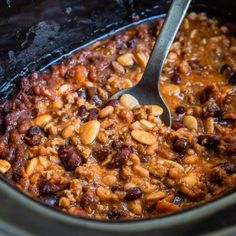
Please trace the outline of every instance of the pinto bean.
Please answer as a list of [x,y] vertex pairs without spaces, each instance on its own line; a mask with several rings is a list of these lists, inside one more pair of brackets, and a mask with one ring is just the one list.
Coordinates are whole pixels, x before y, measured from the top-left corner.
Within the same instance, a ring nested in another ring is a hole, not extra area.
[[96,120],[92,120],[85,123],[80,127],[79,131],[81,142],[86,145],[92,143],[95,139],[98,134],[100,129],[100,125],[99,121]]
[[0,172],[4,174],[5,173],[11,168],[11,165],[8,161],[0,159]]

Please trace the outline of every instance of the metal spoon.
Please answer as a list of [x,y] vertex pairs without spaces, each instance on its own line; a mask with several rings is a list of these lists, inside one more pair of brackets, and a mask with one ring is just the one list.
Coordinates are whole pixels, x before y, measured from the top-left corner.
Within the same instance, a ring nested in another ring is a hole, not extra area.
[[147,65],[141,80],[138,84],[131,88],[117,92],[112,98],[118,98],[124,94],[128,94],[132,95],[138,99],[141,104],[152,105],[160,105],[164,111],[162,117],[163,122],[168,126],[171,126],[171,115],[169,110],[161,95],[159,82],[162,69],[169,51],[170,47],[174,40],[178,30],[183,20],[191,1],[192,0],[173,0],[169,11],[159,36],[156,42]]

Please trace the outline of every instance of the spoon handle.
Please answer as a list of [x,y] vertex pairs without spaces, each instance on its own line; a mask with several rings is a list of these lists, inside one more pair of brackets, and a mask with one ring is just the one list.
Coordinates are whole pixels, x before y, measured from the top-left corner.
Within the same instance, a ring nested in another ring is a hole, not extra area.
[[170,48],[174,40],[178,30],[183,20],[191,1],[192,0],[173,0],[169,11],[162,28],[159,36],[152,51],[151,55],[144,73],[142,79],[139,83],[150,84],[154,84],[158,81],[157,86],[160,95],[159,83],[160,75]]

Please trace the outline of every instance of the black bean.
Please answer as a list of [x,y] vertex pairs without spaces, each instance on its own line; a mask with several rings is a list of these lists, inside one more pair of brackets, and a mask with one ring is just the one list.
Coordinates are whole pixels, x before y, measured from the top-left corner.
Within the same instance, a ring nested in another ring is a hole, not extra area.
[[115,107],[118,105],[119,105],[119,100],[117,99],[112,99],[108,101],[107,101],[103,107],[110,106],[108,105]]
[[175,110],[176,114],[181,114],[179,115],[185,114],[186,109],[184,109],[186,108],[182,106],[178,106],[178,108],[177,106]]
[[186,126],[182,123],[180,121],[174,120],[172,122],[172,128],[173,130],[177,130],[181,128],[186,128]]
[[39,126],[33,126],[29,128],[26,134],[27,136],[32,137],[36,135],[39,135],[43,137],[44,136],[46,136],[46,132],[44,131],[43,127]]
[[214,120],[214,122],[220,124],[221,126],[225,126],[229,124],[229,120],[226,120],[221,117],[215,117]]
[[182,138],[178,138],[174,141],[173,146],[173,150],[180,154],[182,154],[186,152],[186,151],[190,146],[190,144],[187,139]]
[[212,92],[212,88],[211,86],[207,86],[204,90],[200,92],[199,97],[199,99],[202,104],[209,100],[210,97],[213,91]]
[[220,72],[221,74],[225,74],[227,77],[232,75],[233,72],[232,67],[226,64],[224,64],[221,68]]
[[141,163],[147,163],[149,160],[149,158],[145,156],[142,156],[140,159]]
[[198,136],[198,142],[202,145],[203,145],[207,148],[211,149],[216,150],[218,146],[220,143],[220,137],[216,135],[202,135]]
[[134,48],[137,42],[138,42],[138,38],[136,36],[131,39],[131,40],[127,42],[127,46],[130,48]]
[[88,110],[89,114],[87,118],[86,121],[95,120],[96,120],[98,116],[99,110],[95,108],[90,109],[89,112]]
[[226,171],[227,174],[232,175],[232,174],[236,173],[236,163],[234,162],[235,163],[231,162],[233,163],[227,162],[223,163],[219,166],[222,168]]
[[50,206],[54,206],[58,205],[58,197],[54,195],[44,195],[46,196],[41,196],[40,199],[42,202]]
[[230,77],[228,80],[229,84],[234,85],[236,85],[236,73],[235,73],[231,76]]
[[107,217],[111,220],[119,220],[120,219],[122,215],[120,211],[116,209],[112,209],[114,210],[109,211],[107,216],[109,216]]
[[78,113],[77,113],[79,117],[84,117],[85,115],[87,110],[85,105],[81,105],[78,110]]
[[41,138],[47,136],[47,134],[41,126],[33,126],[29,128],[24,139],[26,144],[30,146],[36,146],[40,145],[41,141]]
[[72,171],[76,169],[76,167],[80,166],[83,162],[84,161],[83,158],[76,148],[72,146],[61,146],[58,151],[58,155],[66,169],[70,171]]
[[179,193],[178,192],[175,196],[174,200],[173,201],[174,204],[176,205],[180,205],[182,200],[182,195]]
[[210,173],[208,177],[209,181],[212,183],[210,184],[218,185],[222,185],[223,180],[223,176],[217,169],[213,169]]
[[142,195],[142,190],[138,187],[134,187],[130,188],[126,190],[126,194],[124,199],[127,201],[132,201],[137,199],[141,197]]
[[176,74],[174,74],[171,78],[171,82],[175,84],[180,84],[181,83],[181,79],[180,75]]
[[86,100],[87,96],[86,97],[86,93],[84,89],[80,89],[78,92],[78,96],[81,98]]

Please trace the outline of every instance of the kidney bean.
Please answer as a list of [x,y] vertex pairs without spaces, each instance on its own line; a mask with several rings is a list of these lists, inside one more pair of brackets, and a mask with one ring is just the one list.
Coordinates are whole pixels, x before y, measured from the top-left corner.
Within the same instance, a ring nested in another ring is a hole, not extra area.
[[117,99],[113,99],[109,100],[109,101],[105,103],[103,107],[110,106],[108,105],[115,107],[118,105],[119,105],[119,100]]
[[117,151],[119,152],[115,155],[116,156],[112,158],[114,158],[114,163],[115,167],[120,167],[124,165],[125,165],[125,164],[127,160],[130,156],[132,152],[131,148],[127,147],[123,147],[123,149],[122,147],[120,151]]
[[124,186],[123,186],[120,184],[116,184],[112,186],[111,189],[112,192],[119,191],[124,191]]
[[58,192],[66,189],[69,188],[69,183],[67,182],[61,182],[58,180],[51,179],[51,180],[43,182],[41,187],[41,191],[45,194],[50,194]]
[[104,161],[108,156],[108,155],[112,153],[112,150],[110,148],[105,146],[106,147],[96,148],[94,149],[92,153],[95,158],[100,162]]
[[94,202],[95,200],[94,193],[90,191],[86,191],[88,192],[85,192],[82,196],[80,203],[83,208],[85,208],[91,206]]
[[187,139],[182,138],[178,138],[174,141],[173,146],[173,150],[180,154],[182,154],[186,152],[186,151],[190,146],[190,144]]
[[134,187],[130,188],[126,190],[126,194],[124,199],[127,201],[132,201],[137,199],[141,197],[142,195],[142,190],[138,187]]
[[80,166],[83,162],[84,161],[82,157],[75,147],[71,146],[61,146],[58,151],[58,155],[66,169],[70,171],[74,171],[76,168],[76,167]]
[[186,128],[186,126],[182,123],[180,121],[174,120],[172,122],[172,128],[173,130],[177,130],[181,128]]
[[98,116],[99,110],[95,108],[90,109],[89,112],[88,110],[89,114],[87,118],[86,121],[95,120],[96,120]]

